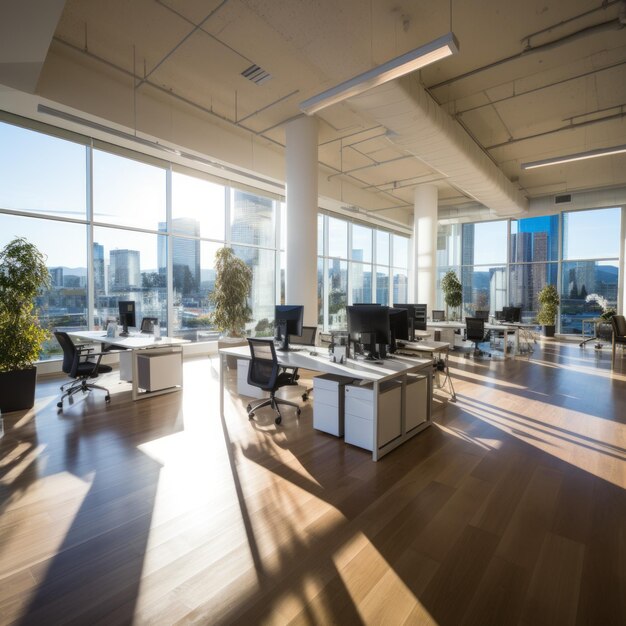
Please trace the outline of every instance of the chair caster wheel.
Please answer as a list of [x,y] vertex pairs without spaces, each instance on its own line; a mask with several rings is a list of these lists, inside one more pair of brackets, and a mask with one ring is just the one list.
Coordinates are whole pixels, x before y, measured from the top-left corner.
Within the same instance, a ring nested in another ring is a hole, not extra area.
[[248,419],[251,420],[253,420],[254,416],[254,413],[249,413],[248,415]]
[[248,404],[247,407],[247,409],[246,409],[249,414],[251,410],[252,409],[251,404]]
[[105,399],[105,401],[107,404],[110,403],[110,398],[108,395]]
[[301,412],[301,411],[298,407],[297,412],[297,416],[300,416]]
[[282,421],[282,417],[280,416],[279,416],[275,418],[275,423],[276,425],[280,425]]
[[302,399],[303,401],[307,401],[309,397],[306,393],[302,395]]
[[58,402],[57,405],[58,408],[62,408],[62,402]]

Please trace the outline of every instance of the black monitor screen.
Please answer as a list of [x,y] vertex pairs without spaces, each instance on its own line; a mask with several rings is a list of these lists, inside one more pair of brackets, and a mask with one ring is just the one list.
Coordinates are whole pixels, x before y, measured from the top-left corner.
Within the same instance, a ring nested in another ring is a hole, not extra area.
[[410,335],[409,339],[414,340],[414,331],[416,330],[427,331],[427,304],[409,304],[401,303],[399,304],[394,304],[394,308],[400,308],[407,309],[409,322],[409,331]]
[[379,305],[347,306],[347,312],[348,330],[351,340],[369,346],[370,354],[377,353],[376,345],[385,346],[390,343],[390,328],[389,307]]
[[120,322],[123,326],[123,332],[126,333],[128,332],[128,327],[136,327],[135,306],[135,301],[118,301],[119,316]]
[[521,307],[503,307],[502,311],[504,316],[504,321],[511,323],[519,323],[521,318]]
[[409,325],[408,310],[403,308],[392,308],[389,310],[390,332],[390,351],[393,353],[396,349],[396,340],[409,340]]
[[280,350],[289,350],[289,336],[292,335],[298,336],[302,335],[303,323],[303,317],[304,309],[303,305],[275,305],[275,324],[277,331],[277,337],[283,340]]

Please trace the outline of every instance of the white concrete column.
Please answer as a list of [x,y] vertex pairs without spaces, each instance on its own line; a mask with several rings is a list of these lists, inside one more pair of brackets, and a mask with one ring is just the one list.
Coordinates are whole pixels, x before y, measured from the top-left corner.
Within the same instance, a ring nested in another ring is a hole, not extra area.
[[413,281],[412,303],[427,304],[429,316],[436,303],[436,257],[437,235],[438,201],[438,191],[436,185],[421,185],[416,188],[414,198],[413,249],[412,261]]
[[286,129],[286,281],[286,304],[304,304],[304,325],[317,325],[317,222],[318,200],[318,130],[316,117],[303,116],[287,124]]

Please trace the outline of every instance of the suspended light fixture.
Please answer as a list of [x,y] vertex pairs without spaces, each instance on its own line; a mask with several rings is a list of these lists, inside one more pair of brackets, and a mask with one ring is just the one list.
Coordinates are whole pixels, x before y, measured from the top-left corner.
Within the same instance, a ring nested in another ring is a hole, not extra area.
[[377,86],[426,66],[454,54],[459,51],[459,45],[453,33],[449,33],[431,42],[395,58],[377,67],[360,74],[300,103],[300,108],[306,115],[311,115],[325,108]]
[[621,153],[626,153],[626,145],[621,145],[608,148],[603,148],[557,157],[525,163],[521,165],[522,170],[527,170],[554,165],[589,159]]

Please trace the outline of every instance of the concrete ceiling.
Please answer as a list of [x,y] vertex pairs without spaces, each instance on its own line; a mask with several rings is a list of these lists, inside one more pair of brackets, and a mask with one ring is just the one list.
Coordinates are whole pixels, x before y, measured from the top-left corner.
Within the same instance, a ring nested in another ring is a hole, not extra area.
[[[347,101],[320,111],[319,157],[323,175],[339,189],[342,181],[363,191],[357,203],[370,213],[410,221],[415,186],[429,181],[438,186],[440,207],[479,208],[483,205],[502,215],[502,197],[523,201],[527,198],[593,188],[626,185],[626,154],[528,171],[520,169],[523,162],[626,143],[626,10],[623,2],[595,0],[529,0],[519,3],[496,0],[466,0],[449,4],[434,0],[179,0],[68,0],[55,32],[51,54],[72,54],[75,62],[89,62],[109,79],[134,77],[135,94],[151,92],[157,97],[183,103],[211,122],[211,117],[251,132],[254,137],[279,150],[285,143],[284,123],[300,114],[298,104],[308,97],[453,30],[460,44],[460,53],[415,73],[409,79],[422,87],[452,127],[472,144],[470,151],[451,151],[449,168],[416,157],[419,137],[396,141],[387,124],[354,101]],[[463,169],[463,159],[474,160],[478,153],[506,196],[497,196],[496,188],[479,193],[453,172]],[[255,63],[272,76],[259,86],[243,77],[241,73]]]

